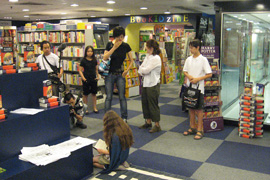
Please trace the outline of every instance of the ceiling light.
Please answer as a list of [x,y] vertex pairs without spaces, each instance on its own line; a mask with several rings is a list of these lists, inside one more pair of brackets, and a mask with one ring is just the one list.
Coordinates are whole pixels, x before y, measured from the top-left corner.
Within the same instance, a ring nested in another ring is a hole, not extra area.
[[125,14],[126,16],[130,16],[130,14]]
[[89,16],[92,17],[97,17],[93,15],[94,16]]
[[76,7],[80,5],[77,4],[72,4],[69,6]]
[[24,9],[21,11],[25,11],[25,12],[30,10],[28,9]]
[[40,21],[42,19],[37,19],[35,20]]
[[243,17],[244,15],[243,14],[239,15]]
[[164,14],[168,14],[172,13],[168,10],[164,12]]
[[26,17],[30,17],[27,15],[23,16]]
[[116,2],[111,0],[106,2],[108,3],[106,4],[114,4]]
[[4,17],[4,19],[12,19],[12,17]]
[[113,9],[107,9],[107,11],[113,11]]
[[63,15],[68,14],[66,13],[60,13]]
[[236,18],[239,16],[234,16]]
[[9,0],[9,2],[18,2],[18,0]]
[[258,4],[257,7],[257,9],[261,10],[265,8],[266,7],[262,4]]
[[145,7],[142,7],[139,9],[143,10],[147,10],[149,8]]

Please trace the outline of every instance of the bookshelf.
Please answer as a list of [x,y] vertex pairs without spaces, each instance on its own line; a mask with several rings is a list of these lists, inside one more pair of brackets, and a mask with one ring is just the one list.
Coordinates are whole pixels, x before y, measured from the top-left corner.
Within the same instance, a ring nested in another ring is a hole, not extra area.
[[[125,78],[126,80],[126,92],[125,96],[127,97],[131,97],[134,96],[139,95],[140,80],[137,67],[135,62],[133,60],[133,64],[126,76]],[[125,60],[123,64],[124,66],[124,70],[126,70],[129,66],[131,62],[129,59],[128,55],[127,55]]]
[[16,63],[16,56],[17,52],[15,51],[16,47],[16,40],[17,42],[16,35],[16,27],[14,26],[0,26],[0,45],[2,49],[2,54],[5,50],[7,52],[11,52],[12,58],[10,58],[10,60],[5,62],[4,59],[1,58],[0,62],[0,66],[7,65],[15,65]]

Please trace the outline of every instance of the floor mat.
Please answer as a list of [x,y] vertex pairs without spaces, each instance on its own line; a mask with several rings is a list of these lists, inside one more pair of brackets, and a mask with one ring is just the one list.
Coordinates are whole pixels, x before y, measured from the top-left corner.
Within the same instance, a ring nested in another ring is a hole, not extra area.
[[164,172],[159,171],[147,168],[140,167],[133,165],[125,171],[112,171],[111,173],[107,174],[99,174],[92,178],[90,179],[93,180],[106,180],[104,179],[117,180],[121,179],[128,180],[191,180],[191,178],[189,178],[177,175],[171,174]]

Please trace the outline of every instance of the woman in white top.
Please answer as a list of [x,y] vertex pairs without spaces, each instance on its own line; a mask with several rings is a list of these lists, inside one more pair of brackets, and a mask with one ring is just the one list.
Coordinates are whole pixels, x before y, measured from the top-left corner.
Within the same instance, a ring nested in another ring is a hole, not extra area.
[[138,73],[143,77],[142,100],[142,106],[144,119],[146,120],[144,125],[140,126],[139,128],[143,129],[147,129],[152,127],[152,121],[155,122],[155,126],[148,132],[152,133],[161,131],[160,124],[159,125],[160,117],[160,110],[158,104],[158,100],[160,93],[160,80],[161,64],[160,51],[159,46],[156,40],[151,39],[146,42],[146,49],[148,54],[147,55],[142,64],[139,68]]

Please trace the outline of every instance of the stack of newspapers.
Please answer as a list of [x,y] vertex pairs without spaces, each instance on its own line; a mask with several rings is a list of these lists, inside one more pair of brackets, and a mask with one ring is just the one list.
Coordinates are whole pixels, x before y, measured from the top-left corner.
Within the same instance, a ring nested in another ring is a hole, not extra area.
[[22,154],[19,155],[19,159],[25,161],[30,162],[38,166],[44,166],[48,164],[56,161],[60,159],[68,157],[71,153],[71,152],[81,148],[95,143],[96,141],[86,138],[78,137],[75,138],[56,145],[51,146],[44,144],[39,146],[33,147],[23,147],[21,151]]

